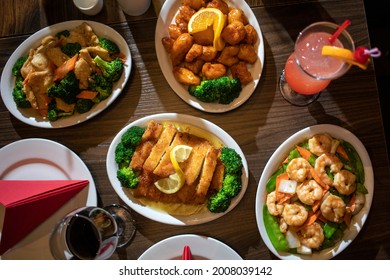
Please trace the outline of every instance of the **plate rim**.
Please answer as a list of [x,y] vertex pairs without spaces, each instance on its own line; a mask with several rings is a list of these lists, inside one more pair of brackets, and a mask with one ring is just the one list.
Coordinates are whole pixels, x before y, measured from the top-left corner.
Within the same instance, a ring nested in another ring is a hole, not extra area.
[[[88,20],[70,20],[47,26],[37,31],[24,40],[13,52],[5,64],[1,77],[1,95],[4,104],[10,113],[16,118],[26,124],[42,128],[62,128],[76,125],[84,122],[94,117],[99,114],[111,105],[117,97],[121,94],[122,90],[126,85],[131,73],[132,65],[132,58],[129,46],[123,37],[118,31],[109,26],[99,22]],[[66,28],[73,28],[84,22],[90,25],[98,36],[105,36],[117,43],[121,51],[126,57],[124,72],[119,80],[115,83],[115,88],[112,93],[108,98],[97,104],[90,111],[83,114],[76,113],[71,116],[62,118],[54,122],[50,122],[37,115],[32,115],[30,111],[34,109],[25,109],[17,107],[12,97],[12,91],[14,87],[15,78],[11,74],[12,67],[18,58],[23,55],[27,55],[29,50],[37,47],[45,36],[52,35]]]
[[[125,204],[141,215],[157,222],[172,225],[183,226],[196,225],[201,224],[215,220],[225,215],[235,208],[244,196],[249,182],[249,174],[247,161],[245,155],[238,144],[228,133],[218,126],[208,120],[190,115],[174,113],[160,113],[142,117],[128,124],[119,131],[111,142],[108,151],[106,159],[106,170],[112,187]],[[117,165],[114,159],[115,149],[116,145],[120,142],[121,135],[130,127],[136,125],[145,125],[152,119],[159,121],[175,121],[187,124],[204,129],[219,138],[226,146],[233,148],[240,154],[243,163],[242,188],[240,192],[232,201],[228,209],[222,213],[212,213],[207,212],[188,216],[172,215],[158,211],[146,206],[136,203],[137,199],[133,198],[126,194],[116,177]]]
[[[257,43],[258,61],[251,67],[255,68],[251,71],[259,71],[258,77],[254,77],[254,83],[244,87],[239,97],[229,104],[228,105],[202,102],[198,100],[187,92],[181,84],[176,81],[172,75],[172,66],[169,57],[161,43],[161,39],[168,34],[168,29],[164,27],[168,19],[172,18],[169,22],[172,22],[174,14],[169,12],[172,8],[180,6],[180,1],[170,0],[166,0],[163,5],[158,16],[155,34],[155,46],[158,62],[165,79],[175,93],[185,102],[191,106],[199,110],[211,113],[223,113],[235,109],[245,103],[252,95],[255,91],[261,78],[265,63],[264,59],[265,55],[264,40],[259,22],[249,5],[243,0],[239,0],[239,3],[228,0],[230,6],[241,8],[246,13],[251,15],[248,19],[257,31],[259,39]],[[253,89],[248,87],[253,86]]]
[[[338,255],[349,246],[359,233],[366,221],[369,214],[372,203],[374,192],[374,173],[369,155],[363,144],[357,136],[345,128],[332,124],[316,124],[302,129],[294,133],[281,143],[268,160],[265,166],[258,184],[255,201],[256,223],[262,239],[265,244],[272,253],[280,259],[289,260],[300,260],[304,259],[319,260],[328,260]],[[354,218],[354,231],[350,230],[344,236],[342,240],[332,247],[310,255],[290,254],[276,251],[271,243],[263,225],[263,213],[262,209],[264,202],[266,192],[265,185],[268,179],[276,170],[277,166],[288,153],[294,145],[315,134],[325,132],[336,138],[342,139],[352,144],[359,154],[363,162],[365,173],[365,185],[369,192],[366,198],[366,203],[362,210]],[[359,223],[355,220],[358,219]]]
[[[182,235],[177,235],[166,238],[152,245],[139,256],[138,260],[155,260],[155,258],[149,258],[148,255],[156,255],[154,251],[159,252],[164,245],[173,245],[176,243],[190,246],[191,251],[193,255],[197,255],[211,260],[211,250],[206,250],[213,246],[218,247],[219,251],[225,251],[219,253],[222,255],[226,255],[226,253],[235,258],[217,258],[223,260],[243,260],[241,256],[232,248],[223,242],[217,239],[203,235],[191,234],[180,234]],[[198,249],[202,249],[202,246],[207,246],[207,249],[203,248],[203,249],[199,254]],[[199,246],[194,246],[196,242],[202,243],[197,245]],[[181,253],[179,256],[172,256],[171,259],[175,257],[180,257]]]

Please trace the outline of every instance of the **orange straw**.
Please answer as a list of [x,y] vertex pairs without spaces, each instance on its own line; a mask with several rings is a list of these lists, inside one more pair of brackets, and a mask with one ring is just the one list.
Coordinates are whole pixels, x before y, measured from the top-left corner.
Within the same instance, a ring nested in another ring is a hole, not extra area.
[[344,30],[351,24],[350,20],[345,20],[338,28],[333,35],[330,36],[329,39],[330,44],[333,44],[335,41]]

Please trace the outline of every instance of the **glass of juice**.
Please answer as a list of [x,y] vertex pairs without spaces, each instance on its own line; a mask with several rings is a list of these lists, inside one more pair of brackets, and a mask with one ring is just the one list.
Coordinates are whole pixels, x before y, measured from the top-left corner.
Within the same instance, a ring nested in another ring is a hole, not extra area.
[[50,249],[54,259],[65,260],[82,260],[107,259],[111,257],[116,248],[123,247],[129,244],[134,235],[136,230],[135,223],[128,208],[124,206],[114,204],[103,208],[90,206],[79,208],[69,213],[56,224],[53,228],[50,237]]
[[354,41],[348,32],[344,29],[333,43],[329,38],[338,30],[339,25],[329,22],[317,22],[308,26],[299,33],[295,43],[294,51],[288,58],[279,80],[279,88],[284,98],[293,105],[301,106],[305,106],[315,101],[319,96],[321,91],[325,89],[331,81],[336,79],[342,76],[350,69],[351,65],[337,58],[321,55],[322,46],[333,46],[348,49],[354,52]]

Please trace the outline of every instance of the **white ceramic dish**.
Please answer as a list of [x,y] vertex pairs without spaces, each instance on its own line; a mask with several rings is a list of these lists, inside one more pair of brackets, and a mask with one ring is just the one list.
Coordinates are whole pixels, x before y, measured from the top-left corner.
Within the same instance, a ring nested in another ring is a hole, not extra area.
[[228,1],[229,6],[240,8],[248,18],[249,23],[256,29],[259,39],[255,47],[258,55],[258,59],[255,64],[248,67],[254,79],[254,82],[247,85],[242,89],[241,95],[231,103],[226,105],[214,103],[208,103],[202,102],[189,94],[187,88],[178,82],[174,77],[172,71],[172,65],[170,57],[161,42],[162,38],[168,36],[168,28],[171,23],[174,22],[174,18],[181,4],[181,1],[171,0],[166,0],[160,12],[156,26],[155,39],[155,47],[159,64],[165,78],[170,86],[180,98],[193,107],[203,111],[214,113],[223,113],[234,109],[246,102],[253,93],[260,79],[264,63],[264,43],[262,33],[258,22],[250,7],[248,5],[244,0]]
[[[28,38],[16,49],[8,60],[3,70],[1,78],[1,95],[4,103],[12,115],[21,121],[27,124],[38,127],[47,128],[60,128],[75,125],[81,123],[94,117],[105,109],[118,97],[125,85],[130,75],[132,64],[131,54],[128,45],[122,36],[112,28],[98,22],[77,20],[59,23],[49,26],[35,33]],[[105,100],[96,105],[89,111],[83,114],[76,113],[71,116],[62,118],[56,121],[52,122],[45,120],[33,109],[26,109],[18,108],[13,100],[12,91],[15,84],[15,80],[12,74],[12,68],[17,59],[22,56],[28,55],[30,49],[35,48],[39,46],[43,38],[49,35],[54,35],[60,31],[74,28],[83,22],[88,23],[93,29],[98,36],[110,39],[116,43],[126,58],[124,68],[124,72],[119,80],[115,84],[111,95]]]
[[[37,138],[18,140],[0,149],[0,158],[3,159],[0,163],[0,180],[89,180],[89,186],[69,201],[10,250],[1,256],[1,259],[53,259],[48,246],[49,234],[55,223],[59,220],[67,213],[79,207],[87,205],[97,206],[97,196],[95,184],[92,175],[83,161],[72,151],[61,144],[50,140]],[[2,226],[0,223],[0,237]],[[0,221],[2,216],[0,212]]]
[[[264,242],[272,253],[281,259],[288,259],[292,260],[305,259],[311,259],[322,260],[331,259],[344,250],[354,239],[362,228],[367,218],[372,202],[374,191],[374,176],[370,158],[364,146],[358,138],[348,130],[338,126],[326,124],[322,124],[309,127],[297,132],[284,141],[273,154],[266,165],[260,179],[256,196],[255,208],[256,214],[256,219],[259,231]],[[275,172],[280,164],[294,147],[294,145],[303,141],[318,133],[327,133],[333,137],[347,141],[354,146],[360,156],[363,163],[365,174],[365,186],[368,191],[366,198],[366,202],[363,208],[358,214],[353,217],[350,227],[346,231],[342,240],[333,247],[308,255],[291,254],[283,252],[276,251],[269,239],[264,226],[263,215],[263,206],[266,199],[266,184],[271,175]]]
[[137,260],[181,260],[184,246],[189,246],[194,260],[242,260],[241,256],[228,246],[220,241],[210,237],[191,234],[186,234],[182,235],[174,236],[163,240],[157,243],[145,251]]
[[[108,152],[106,162],[107,172],[112,186],[118,195],[127,205],[140,214],[152,220],[167,224],[184,226],[205,223],[216,219],[226,214],[236,206],[242,198],[246,190],[248,183],[248,168],[246,159],[241,149],[231,136],[219,127],[212,123],[206,120],[192,116],[173,113],[161,114],[151,115],[137,120],[123,128],[115,137],[111,143]],[[225,146],[235,149],[236,152],[240,154],[243,164],[242,187],[240,192],[231,202],[231,204],[227,210],[223,213],[214,213],[208,212],[196,214],[188,216],[178,216],[170,215],[166,213],[141,204],[138,200],[126,192],[116,177],[118,167],[115,161],[115,149],[120,141],[122,134],[128,130],[132,126],[140,126],[145,127],[150,120],[154,120],[159,122],[168,121],[173,121],[192,125],[190,126],[198,127],[214,135],[222,141]]]

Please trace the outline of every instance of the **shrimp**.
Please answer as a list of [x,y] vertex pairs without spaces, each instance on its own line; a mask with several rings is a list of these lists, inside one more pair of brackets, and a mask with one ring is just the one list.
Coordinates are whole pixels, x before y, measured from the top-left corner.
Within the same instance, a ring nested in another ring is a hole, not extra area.
[[308,212],[303,205],[296,203],[292,204],[286,204],[283,209],[282,216],[284,220],[288,225],[293,226],[301,226],[306,220],[308,216]]
[[356,185],[355,180],[356,182],[356,176],[351,172],[347,170],[341,170],[341,171],[335,174],[334,179],[333,185],[337,190],[340,194],[349,195],[353,193],[356,189]]
[[324,153],[329,153],[331,150],[333,138],[327,134],[317,134],[308,140],[309,150],[314,154],[318,156],[319,156]]
[[323,216],[328,220],[332,222],[338,223],[342,223],[344,215],[346,211],[346,205],[343,200],[339,197],[335,195],[328,193],[324,198],[324,199],[321,204],[320,209]]
[[288,225],[283,218],[280,218],[279,223],[279,228],[282,233],[286,233],[288,229]]
[[306,160],[302,158],[296,158],[292,160],[291,160],[287,166],[286,171],[290,179],[294,180],[300,183],[306,180],[311,179],[311,167],[310,163]]
[[340,171],[343,166],[343,164],[337,156],[328,153],[324,153],[316,159],[314,168],[316,172],[320,178],[325,184],[329,185],[333,185],[333,181],[328,175],[326,171],[326,167],[329,167],[331,172],[335,174],[336,173]]
[[299,231],[298,232],[298,237],[302,245],[306,246],[310,248],[315,249],[319,248],[324,240],[324,235],[323,230],[319,223],[315,222],[314,223],[304,227]]
[[270,214],[274,216],[278,216],[282,214],[284,206],[284,204],[278,204],[276,201],[276,192],[274,191],[267,195],[266,202],[267,207]]
[[299,199],[302,203],[309,205],[313,205],[315,201],[316,201],[320,200],[323,196],[323,190],[321,186],[314,180],[308,180],[301,183],[303,184],[298,185],[296,192]]

